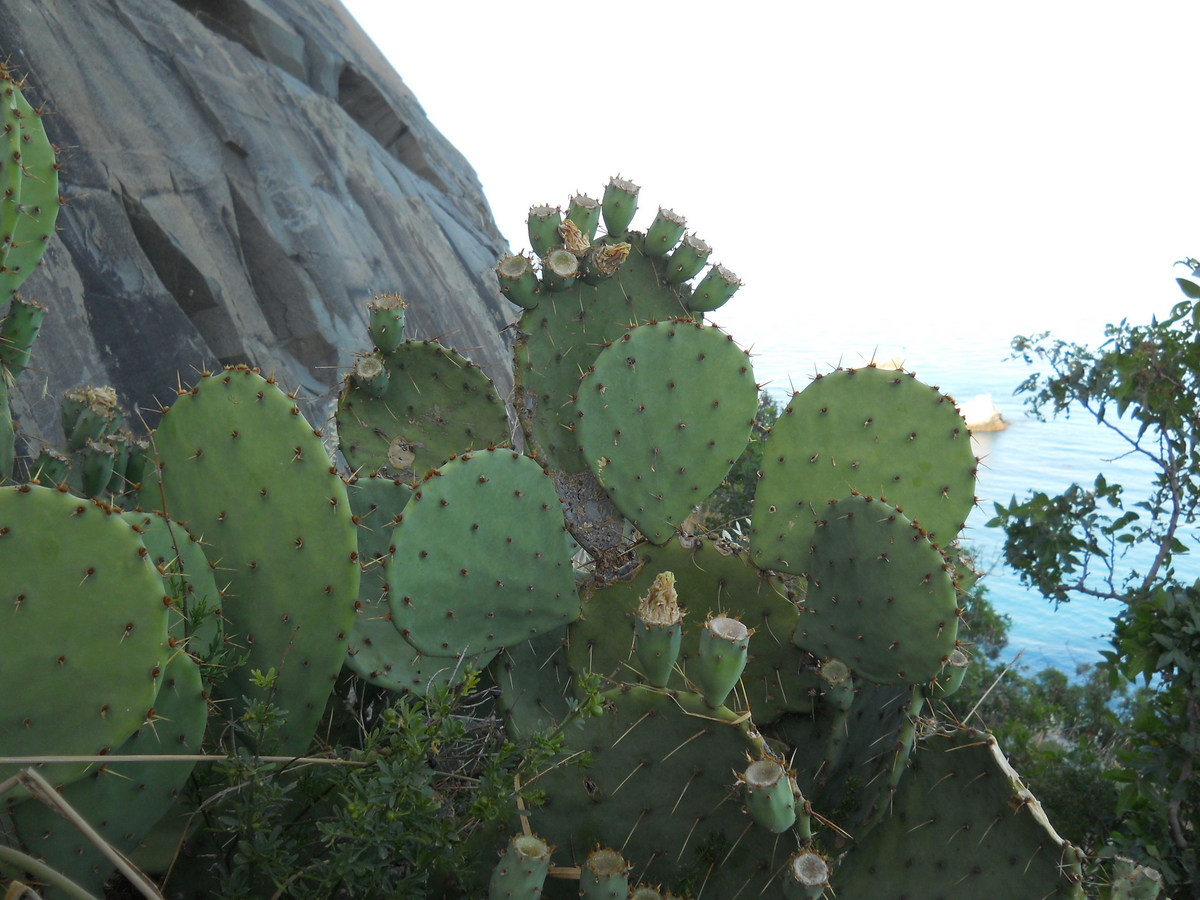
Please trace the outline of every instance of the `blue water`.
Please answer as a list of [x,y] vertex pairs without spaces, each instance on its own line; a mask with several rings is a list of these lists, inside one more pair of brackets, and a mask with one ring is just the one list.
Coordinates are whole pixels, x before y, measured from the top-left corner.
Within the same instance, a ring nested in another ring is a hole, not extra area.
[[[833,365],[860,366],[873,357],[880,362],[899,355],[921,381],[938,386],[962,404],[981,394],[989,394],[1010,425],[1005,431],[975,436],[976,455],[983,458],[976,492],[980,503],[969,518],[964,536],[985,573],[990,601],[1012,620],[1006,657],[1020,656],[1019,664],[1035,671],[1051,666],[1073,674],[1080,665],[1097,663],[1109,643],[1117,602],[1083,598],[1057,608],[1038,593],[1021,585],[1018,575],[1003,562],[1003,532],[984,525],[994,514],[993,502],[1007,503],[1012,496],[1022,499],[1031,491],[1060,492],[1074,482],[1090,486],[1099,472],[1127,487],[1127,500],[1147,493],[1154,470],[1143,458],[1128,453],[1128,445],[1119,437],[1081,412],[1072,417],[1038,421],[1025,413],[1024,401],[1012,393],[1031,371],[1023,361],[1010,359],[1010,334],[964,336],[952,341],[898,340],[895,332],[875,338],[868,335],[847,346],[844,332],[835,337],[809,333],[797,340],[797,332],[782,327],[773,330],[740,321],[727,327],[744,347],[748,329],[756,379],[779,399],[804,386],[815,371],[828,371]],[[1177,566],[1181,572],[1192,566],[1190,577],[1200,577],[1200,560]],[[1102,324],[1090,343],[1094,346],[1102,340]],[[713,315],[716,324],[724,325],[719,315]]]

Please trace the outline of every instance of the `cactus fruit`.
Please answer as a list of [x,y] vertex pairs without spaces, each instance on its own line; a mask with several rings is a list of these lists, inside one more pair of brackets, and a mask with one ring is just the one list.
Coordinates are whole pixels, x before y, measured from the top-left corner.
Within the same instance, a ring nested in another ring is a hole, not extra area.
[[585,900],[629,900],[629,875],[631,867],[620,852],[610,849],[603,849],[598,847],[589,854],[581,869],[579,881],[579,896]]
[[787,831],[795,824],[798,795],[793,776],[779,761],[768,756],[751,763],[739,777],[739,782],[743,785],[747,809],[756,822],[776,834]]
[[726,616],[709,616],[701,632],[694,665],[689,668],[689,673],[696,682],[710,707],[721,707],[739,679],[746,665],[750,637],[754,632],[736,619]]
[[[20,485],[0,489],[0,569],[4,574],[0,612],[0,658],[6,672],[20,675],[21,689],[0,691],[0,755],[22,757],[50,754],[93,755],[112,751],[152,715],[167,657],[168,598],[164,597],[163,585],[135,531],[110,509],[48,486]],[[59,784],[83,775],[87,764],[66,764],[47,769],[46,777]],[[21,767],[0,765],[0,782]]]
[[386,568],[393,625],[419,652],[436,657],[480,656],[483,665],[503,647],[516,645],[576,619],[580,611],[571,562],[572,551],[559,502],[550,479],[534,461],[511,450],[495,449],[462,455],[431,474],[417,489],[393,533],[394,552]]
[[589,465],[620,511],[653,543],[663,543],[720,483],[748,441],[759,397],[747,353],[721,331],[689,320],[675,320],[634,327],[600,353],[577,389],[575,435]]
[[681,645],[683,612],[678,605],[674,574],[668,570],[657,574],[649,591],[639,602],[634,620],[635,636],[634,647],[641,669],[650,685],[657,687],[666,687],[678,657]]
[[[248,663],[232,670],[221,691],[240,709],[242,699],[269,700],[288,713],[279,737],[279,751],[302,753],[314,734],[343,661],[360,581],[356,533],[344,483],[330,464],[324,445],[289,397],[261,375],[243,366],[202,377],[197,386],[183,392],[163,418],[155,437],[168,515],[183,521],[210,547],[228,582],[224,604],[227,638],[248,652]],[[273,669],[279,674],[273,688],[256,687],[254,671],[265,673]]]
[[403,341],[406,303],[398,294],[383,294],[376,296],[368,306],[369,332],[375,347],[382,353],[387,354],[393,352],[400,347]]
[[784,896],[790,900],[817,900],[824,895],[826,889],[829,885],[830,868],[826,859],[819,853],[811,849],[802,849],[794,854],[789,860],[783,876]]
[[542,887],[548,874],[552,848],[541,839],[533,835],[519,835],[511,838],[493,872],[489,885],[488,900],[535,900],[542,894]]

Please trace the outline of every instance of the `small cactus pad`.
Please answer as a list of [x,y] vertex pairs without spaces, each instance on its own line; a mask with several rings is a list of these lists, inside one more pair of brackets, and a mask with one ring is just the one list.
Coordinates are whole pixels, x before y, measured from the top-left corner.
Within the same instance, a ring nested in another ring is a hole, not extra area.
[[[0,756],[89,755],[108,752],[128,738],[144,721],[155,702],[167,658],[168,606],[161,581],[134,529],[107,508],[49,487],[25,485],[0,488],[0,659],[6,681],[19,682],[20,688],[0,690]],[[53,781],[64,782],[82,775],[87,765],[63,766],[44,773]],[[4,764],[0,769],[0,782],[22,767]]]
[[[195,763],[146,761],[103,765],[61,789],[62,798],[110,843],[123,853],[129,853],[175,805]],[[152,720],[141,726],[115,751],[115,755],[181,755],[198,753],[208,717],[208,704],[202,689],[199,666],[185,653],[175,652],[163,672],[162,685],[155,702]],[[13,820],[22,843],[36,856],[97,895],[103,894],[103,882],[113,869],[112,863],[71,823],[37,799],[27,799],[12,809]]]
[[47,137],[40,115],[22,94],[21,87],[4,64],[0,64],[0,303],[7,299],[36,267],[52,234],[59,209],[58,169],[53,146]]
[[891,815],[861,838],[840,862],[831,883],[839,900],[872,900],[881,896],[901,896],[906,888],[919,884],[921,897],[975,896],[998,900],[1026,900],[1030,898],[1083,898],[1079,852],[1052,829],[1039,804],[1006,761],[989,733],[959,729],[952,733],[931,735],[918,742],[911,769],[893,799]]
[[[241,366],[203,377],[196,387],[183,393],[163,418],[155,438],[168,514],[185,522],[206,545],[228,583],[224,604],[227,638],[250,654],[246,663],[232,670],[221,692],[240,706],[241,697],[268,700],[287,712],[279,738],[279,752],[303,752],[315,731],[344,658],[360,581],[355,528],[345,486],[330,462],[320,437],[301,416],[293,400],[253,370]],[[253,671],[268,672],[278,673],[274,690],[255,686]]]
[[910,373],[870,367],[859,369],[840,369],[815,379],[787,405],[766,439],[752,522],[751,545],[756,564],[781,571],[803,572],[813,531],[827,504],[856,491],[889,500],[925,530],[933,542],[946,547],[956,538],[974,503],[976,463],[966,424],[950,398],[916,380]]
[[507,443],[510,434],[506,410],[493,385],[480,368],[457,353],[431,341],[406,341],[393,351],[378,358],[387,371],[386,385],[377,397],[352,376],[347,379],[335,414],[342,451],[351,467],[363,475],[377,472],[412,482],[456,453]]
[[424,695],[432,684],[450,685],[465,674],[470,666],[442,657],[426,657],[405,640],[393,625],[387,594],[386,563],[390,556],[393,530],[414,491],[410,484],[376,475],[360,477],[348,486],[348,493],[358,531],[359,554],[363,569],[357,611],[349,637],[346,666],[368,682],[390,690]]
[[430,475],[418,488],[393,532],[394,553],[386,565],[393,624],[414,647],[428,655],[448,657],[494,653],[503,647],[515,645],[578,618],[579,604],[571,562],[572,551],[561,508],[551,480],[534,460],[507,449],[495,449],[458,457]]
[[865,496],[852,496],[825,507],[812,541],[812,557],[808,587],[793,642],[820,658],[840,658],[857,677],[881,683],[925,683],[936,677],[955,649],[957,632],[957,599],[950,566],[945,557],[910,520],[887,504]]
[[664,543],[692,512],[719,484],[746,445],[759,399],[748,355],[721,330],[684,319],[634,327],[596,357],[595,365],[578,387],[576,435],[589,465],[620,511],[653,543]]

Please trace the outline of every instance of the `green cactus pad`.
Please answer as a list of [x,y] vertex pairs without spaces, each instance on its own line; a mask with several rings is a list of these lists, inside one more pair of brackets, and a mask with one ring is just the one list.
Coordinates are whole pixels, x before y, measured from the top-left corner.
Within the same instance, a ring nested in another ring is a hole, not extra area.
[[944,547],[954,540],[974,503],[976,461],[965,422],[950,398],[916,380],[911,374],[868,366],[861,369],[841,369],[817,378],[791,400],[767,436],[752,518],[751,545],[756,564],[788,572],[804,572],[816,519],[822,518],[824,506],[855,491],[886,499],[919,524],[934,542]]
[[14,295],[7,312],[0,320],[0,371],[5,372],[10,379],[14,379],[21,374],[29,363],[33,344],[39,332],[46,313],[45,307],[33,300],[26,300],[19,295]]
[[576,437],[593,472],[622,513],[653,543],[663,543],[719,484],[747,443],[758,402],[758,393],[748,355],[722,331],[688,320],[674,320],[632,328],[597,357],[593,368],[581,382],[576,403]]
[[582,865],[594,846],[611,846],[624,854],[643,883],[659,883],[678,889],[683,881],[706,885],[705,894],[715,897],[758,896],[795,844],[755,824],[736,796],[734,771],[745,764],[747,754],[760,756],[761,743],[746,720],[724,708],[710,709],[699,695],[670,692],[641,686],[625,686],[603,694],[603,712],[564,729],[567,754],[587,753],[589,766],[559,765],[540,776],[536,784],[546,797],[546,805],[528,811],[532,829],[555,845],[559,865]]
[[[207,546],[227,582],[224,605],[227,638],[248,653],[247,663],[231,671],[221,691],[239,709],[241,698],[270,701],[288,713],[279,736],[279,752],[304,752],[315,731],[344,658],[360,581],[355,528],[345,486],[330,462],[321,438],[301,416],[292,399],[253,370],[239,367],[203,377],[196,387],[183,393],[164,416],[155,437],[168,515],[184,521]],[[275,668],[278,678],[274,689],[254,686],[254,670],[266,673]]]
[[[110,509],[53,488],[23,485],[0,489],[0,656],[6,676],[20,680],[21,689],[0,691],[0,756],[89,755],[110,752],[142,725],[154,704],[167,658],[168,603],[164,600],[163,585],[135,531]],[[67,782],[84,774],[86,764],[50,767],[44,774],[53,782]],[[0,765],[0,782],[13,774],[20,766]]]
[[346,383],[335,414],[342,451],[351,467],[362,476],[375,472],[410,482],[418,480],[429,470],[439,466],[454,454],[509,442],[509,425],[506,410],[494,387],[483,371],[460,355],[432,341],[406,341],[394,351],[381,357],[389,377],[381,396],[373,396],[350,378]]
[[[61,789],[62,798],[116,849],[130,854],[144,837],[174,807],[195,763],[191,761],[174,763],[154,762],[115,763],[104,765]],[[186,653],[176,652],[165,667],[151,722],[140,727],[115,751],[115,755],[182,755],[199,753],[208,715],[208,703],[202,688],[199,666]],[[36,799],[27,799],[10,810],[19,837],[29,851],[82,886],[100,896],[104,881],[113,869],[112,863],[71,823]]]
[[395,691],[425,694],[430,686],[456,684],[469,668],[466,662],[460,665],[457,660],[424,656],[403,638],[392,624],[390,606],[387,599],[386,562],[391,554],[392,530],[413,493],[411,485],[376,475],[358,478],[348,486],[348,493],[358,531],[359,554],[363,569],[357,611],[349,637],[346,666],[369,683]]
[[32,272],[40,259],[53,232],[59,208],[58,172],[54,148],[46,135],[40,112],[33,109],[6,67],[0,64],[0,158],[0,302],[8,298]]
[[[580,379],[608,343],[620,340],[628,328],[639,323],[689,315],[678,290],[666,284],[655,262],[641,252],[641,235],[628,235],[631,250],[616,274],[592,284],[577,282],[570,290],[544,294],[537,308],[525,312],[520,319],[520,334],[515,349],[516,406],[531,454],[549,468],[574,473],[589,471],[574,434],[574,411],[567,401],[578,392]],[[600,246],[611,245],[611,240],[603,239]]]
[[1025,900],[1029,898],[1083,898],[1078,851],[1054,832],[1036,799],[1027,791],[988,733],[963,730],[929,736],[918,742],[911,771],[894,798],[891,816],[866,834],[840,862],[830,882],[839,900],[872,900],[881,896],[899,896],[917,884],[923,897],[979,896],[997,900]]
[[957,598],[950,565],[942,554],[906,516],[884,502],[864,496],[851,496],[825,508],[812,542],[812,560],[808,587],[793,642],[820,658],[838,658],[848,665],[856,677],[882,683],[925,683],[936,677],[955,649],[957,632]]
[[[810,691],[820,680],[803,670],[810,657],[790,641],[799,616],[780,579],[753,566],[747,553],[732,546],[696,538],[677,538],[662,546],[639,547],[640,572],[630,581],[601,588],[593,585],[581,619],[570,627],[570,664],[575,672],[593,671],[621,682],[640,680],[637,658],[631,655],[636,611],[640,599],[648,594],[658,574],[665,571],[673,572],[680,605],[685,611],[680,665],[686,673],[696,654],[700,630],[707,615],[722,613],[737,616],[756,631],[737,697],[747,699],[755,722],[769,723],[786,710],[812,711]],[[677,671],[666,686],[682,690],[687,684]]]
[[430,475],[417,489],[393,534],[394,552],[386,567],[393,626],[420,651],[432,656],[485,655],[523,642],[578,618],[579,604],[571,562],[572,551],[561,508],[550,479],[536,462],[511,450],[496,449],[458,457]]

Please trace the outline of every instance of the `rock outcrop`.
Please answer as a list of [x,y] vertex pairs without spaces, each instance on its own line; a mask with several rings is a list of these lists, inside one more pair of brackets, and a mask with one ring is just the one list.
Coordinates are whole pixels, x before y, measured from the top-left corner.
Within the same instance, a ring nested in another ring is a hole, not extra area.
[[0,56],[28,80],[28,94],[46,107],[45,127],[61,151],[64,207],[43,265],[21,288],[49,309],[31,367],[16,384],[13,410],[31,441],[60,445],[57,399],[67,387],[109,383],[128,409],[153,410],[199,370],[237,362],[256,365],[316,404],[317,419],[354,350],[366,349],[365,304],[375,292],[400,292],[409,302],[409,335],[440,338],[482,365],[504,395],[511,385],[507,349],[501,336],[511,308],[497,293],[491,268],[505,247],[471,167],[430,124],[416,99],[337,0],[6,0],[0,4]]

